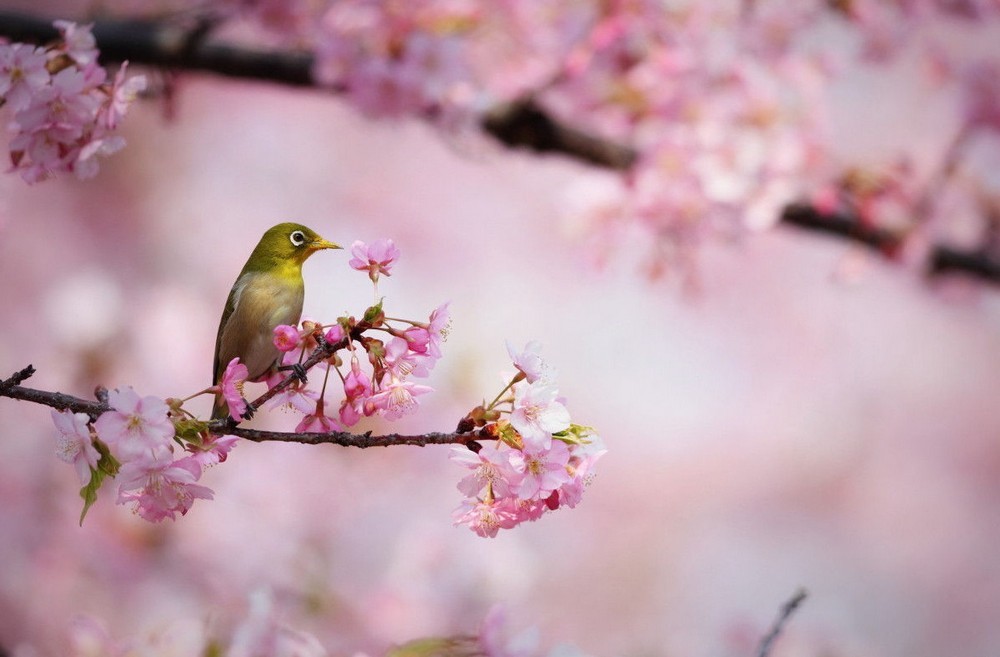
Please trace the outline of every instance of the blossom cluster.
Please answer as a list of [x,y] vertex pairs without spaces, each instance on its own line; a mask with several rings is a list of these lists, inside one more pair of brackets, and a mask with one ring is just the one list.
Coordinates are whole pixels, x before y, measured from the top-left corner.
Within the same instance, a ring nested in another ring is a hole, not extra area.
[[[362,318],[342,317],[329,325],[305,319],[299,326],[279,325],[273,329],[273,343],[282,355],[280,368],[273,371],[266,380],[269,389],[280,388],[265,404],[265,408],[286,408],[303,414],[295,432],[320,432],[341,431],[356,424],[362,417],[380,416],[392,421],[417,410],[419,396],[432,391],[431,387],[412,380],[427,377],[442,354],[440,345],[446,337],[450,319],[447,302],[435,309],[426,321],[386,318],[382,300],[366,310]],[[400,251],[390,239],[380,239],[369,244],[358,241],[352,245],[351,267],[366,274],[376,287],[381,275],[389,276]],[[242,396],[242,388],[247,376],[247,368],[235,359],[228,365],[219,385],[233,419],[240,420],[245,416],[246,403]],[[316,366],[324,371],[321,389],[317,391],[299,378],[289,383],[287,371],[302,363],[321,342],[339,347]],[[336,412],[327,413],[327,389],[332,371],[344,392]],[[366,333],[383,334],[377,338]]]
[[508,529],[526,521],[534,521],[547,512],[564,507],[573,508],[579,503],[586,485],[593,477],[595,463],[606,451],[600,438],[592,429],[573,423],[554,382],[555,373],[541,357],[539,343],[531,342],[519,353],[508,343],[508,350],[517,372],[491,404],[478,406],[462,422],[461,428],[481,427],[479,432],[496,439],[494,444],[477,444],[478,449],[456,447],[452,449],[451,459],[472,471],[458,483],[458,488],[466,497],[453,515],[456,525],[465,525],[482,537],[495,537],[500,529]]
[[112,80],[98,61],[99,53],[90,27],[62,20],[54,22],[61,35],[61,40],[46,48],[20,43],[0,43],[0,105],[7,107],[13,115],[9,128],[11,135],[9,146],[12,171],[18,171],[25,181],[32,183],[46,179],[58,172],[71,172],[81,179],[93,177],[100,170],[96,157],[112,154],[126,145],[123,137],[114,134],[132,102],[146,86],[144,76],[125,77],[128,63],[124,61]]
[[[458,433],[470,433],[470,447],[455,448],[452,458],[473,470],[458,485],[468,498],[455,514],[456,524],[466,524],[481,536],[495,536],[498,530],[540,517],[548,510],[576,506],[593,471],[593,465],[605,451],[600,439],[591,429],[573,423],[554,383],[555,373],[540,356],[538,343],[532,342],[520,353],[507,346],[517,372],[491,404],[479,406],[460,421]],[[412,379],[427,377],[440,357],[450,321],[447,302],[431,312],[427,321],[387,318],[380,300],[359,319],[348,315],[329,325],[306,320],[300,326],[278,325],[272,331],[277,358],[268,378],[265,408],[285,407],[303,414],[295,433],[326,433],[346,430],[364,417],[379,416],[392,420],[416,410],[419,397],[432,389]],[[212,499],[212,491],[198,482],[205,468],[225,460],[236,438],[214,434],[208,425],[183,408],[185,400],[142,397],[128,386],[107,394],[108,409],[95,418],[68,410],[51,412],[58,431],[57,455],[75,466],[81,482],[85,516],[106,477],[118,480],[118,503],[131,504],[142,518],[155,522],[187,513],[196,499]],[[227,365],[218,384],[195,394],[216,394],[234,423],[245,419],[255,410],[243,395],[249,369],[235,357]],[[400,252],[390,239],[354,243],[349,267],[365,273],[376,287],[380,276],[390,276]],[[343,392],[335,411],[327,414],[327,389],[333,372]],[[309,387],[306,366],[323,372],[321,389]]]
[[152,396],[141,397],[130,386],[108,392],[109,409],[92,422],[87,414],[52,410],[52,418],[58,430],[57,455],[63,460],[74,465],[82,486],[81,495],[85,500],[80,522],[96,499],[98,489],[108,475],[118,480],[117,503],[132,505],[137,513],[151,523],[186,514],[196,499],[212,499],[212,490],[198,483],[204,468],[225,460],[235,440],[229,437],[208,437],[204,440],[179,441],[175,424],[178,416],[165,400]]

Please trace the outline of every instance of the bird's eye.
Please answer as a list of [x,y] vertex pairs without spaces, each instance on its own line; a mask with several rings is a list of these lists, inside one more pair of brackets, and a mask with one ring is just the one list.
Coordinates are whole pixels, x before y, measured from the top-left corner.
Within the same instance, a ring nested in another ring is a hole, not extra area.
[[306,242],[306,238],[303,232],[299,230],[291,232],[289,238],[292,244],[297,247],[302,246]]

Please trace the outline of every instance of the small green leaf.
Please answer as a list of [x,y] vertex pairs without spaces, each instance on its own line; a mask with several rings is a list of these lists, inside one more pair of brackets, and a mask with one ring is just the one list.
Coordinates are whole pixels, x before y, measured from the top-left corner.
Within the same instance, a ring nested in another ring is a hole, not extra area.
[[569,428],[554,434],[553,437],[567,444],[585,445],[590,443],[589,437],[594,433],[594,429],[588,426],[571,424]]
[[193,419],[186,418],[174,420],[175,432],[176,437],[193,444],[197,445],[201,445],[203,441],[202,437],[208,428],[208,423],[204,421]]
[[385,653],[385,657],[481,657],[484,653],[475,636],[460,636],[436,638],[429,638],[413,640],[401,645],[391,648]]
[[97,501],[97,493],[106,475],[99,469],[91,468],[91,477],[89,483],[80,490],[80,495],[84,502],[83,508],[81,512],[79,523],[81,527],[85,517],[90,507]]
[[93,443],[100,456],[96,468],[91,468],[91,478],[87,485],[81,488],[80,495],[84,502],[79,521],[81,526],[90,507],[96,502],[98,492],[106,477],[113,477],[117,475],[120,468],[120,464],[111,453],[107,445],[100,440],[95,439]]
[[120,464],[115,457],[111,454],[109,449],[103,441],[94,439],[93,443],[100,455],[97,466],[97,469],[103,473],[112,477],[117,475],[120,468]]
[[384,316],[382,304],[382,299],[378,303],[366,309],[365,313],[363,317],[363,322],[367,323],[373,326],[379,326],[384,319]]

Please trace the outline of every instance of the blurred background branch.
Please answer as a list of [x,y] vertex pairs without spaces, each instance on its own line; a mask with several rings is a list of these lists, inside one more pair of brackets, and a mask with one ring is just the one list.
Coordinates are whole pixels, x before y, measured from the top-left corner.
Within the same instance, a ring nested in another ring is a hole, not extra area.
[[[216,22],[209,14],[195,19],[126,19],[106,17],[95,21],[93,31],[106,63],[124,61],[174,71],[201,71],[238,79],[247,79],[300,87],[313,87],[313,56],[307,52],[268,50],[217,42],[208,38]],[[526,149],[538,153],[557,153],[598,167],[627,172],[640,157],[632,147],[588,133],[555,117],[531,97],[497,107],[480,118],[480,128],[506,147]],[[869,225],[853,213],[826,213],[804,202],[787,205],[780,215],[781,223],[846,239],[873,248],[887,258],[897,259],[905,245],[906,235]],[[963,250],[935,243],[927,249],[924,270],[929,275],[958,273],[996,284],[1000,282],[1000,260],[987,248]],[[0,36],[16,41],[42,43],[58,38],[58,33],[50,18],[9,10],[0,10]],[[432,107],[425,111],[430,119],[437,110]],[[330,91],[338,93],[343,90],[333,86]]]

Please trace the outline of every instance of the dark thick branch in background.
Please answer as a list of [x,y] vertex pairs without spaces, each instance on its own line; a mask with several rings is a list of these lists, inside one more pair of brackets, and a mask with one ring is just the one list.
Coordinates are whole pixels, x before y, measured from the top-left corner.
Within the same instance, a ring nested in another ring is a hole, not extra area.
[[[215,433],[235,436],[255,442],[291,442],[310,445],[329,444],[358,448],[385,447],[397,445],[421,446],[450,444],[459,445],[469,445],[479,440],[492,440],[493,438],[476,432],[464,433],[444,433],[436,432],[414,435],[407,435],[395,433],[382,435],[354,434],[346,432],[308,433],[285,432],[234,427],[225,420],[215,420],[207,424]],[[0,383],[0,396],[47,406],[59,410],[65,409],[87,414],[94,420],[103,413],[113,410],[104,400],[90,401],[66,394],[23,387],[21,383],[35,373],[35,369],[30,365]],[[294,376],[283,382],[287,386]],[[96,395],[102,397],[102,388]],[[263,403],[261,396],[256,402]],[[271,390],[281,389],[279,385]]]
[[[891,258],[904,247],[904,237],[894,232],[872,226],[866,226],[853,216],[845,214],[824,214],[810,206],[802,204],[789,204],[782,212],[781,220],[783,224],[839,236],[871,248]],[[1000,261],[985,252],[964,251],[941,245],[933,245],[926,270],[930,274],[957,272],[973,275],[1000,285]]]
[[[313,87],[311,53],[263,50],[214,42],[206,38],[207,24],[182,25],[166,20],[134,20],[107,18],[95,21],[93,31],[105,63],[123,61],[167,69],[208,72],[229,77],[303,87]],[[622,171],[629,169],[639,156],[633,148],[598,137],[560,121],[530,98],[496,108],[481,119],[481,129],[507,147],[527,149],[539,153],[558,153],[596,166]],[[848,239],[871,247],[890,257],[903,245],[900,237],[887,231],[862,224],[857,217],[846,215],[825,216],[809,206],[793,204],[785,208],[781,217],[783,223]],[[930,275],[956,271],[995,283],[1000,283],[1000,262],[988,253],[958,250],[938,245],[933,248],[927,270]],[[22,13],[0,10],[0,35],[13,41],[48,42],[59,36],[50,19]],[[343,90],[327,89],[334,93]]]

